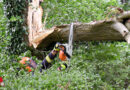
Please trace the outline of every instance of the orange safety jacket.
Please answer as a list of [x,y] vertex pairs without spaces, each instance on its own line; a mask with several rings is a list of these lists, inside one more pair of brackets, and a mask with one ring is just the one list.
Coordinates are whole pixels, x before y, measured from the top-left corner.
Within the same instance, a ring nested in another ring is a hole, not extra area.
[[[29,62],[30,63],[29,59],[30,61],[30,58],[28,57],[23,57],[21,61],[20,59],[20,63],[24,65],[24,63],[25,65],[28,60]],[[30,66],[28,65],[26,65],[25,69],[29,72],[33,71],[32,70]]]
[[61,49],[59,52],[59,57],[61,61],[66,61],[67,59],[66,55],[65,54]]
[[[65,48],[64,47],[60,47],[63,49],[59,51],[59,59],[62,61],[67,61],[67,57],[63,50],[65,50]],[[61,67],[58,67],[58,70],[64,70],[68,67],[66,63],[64,63],[59,66]]]
[[65,48],[65,47],[62,46],[61,48],[63,49],[59,51],[59,59],[62,61],[66,61],[67,59],[67,57],[64,52]]

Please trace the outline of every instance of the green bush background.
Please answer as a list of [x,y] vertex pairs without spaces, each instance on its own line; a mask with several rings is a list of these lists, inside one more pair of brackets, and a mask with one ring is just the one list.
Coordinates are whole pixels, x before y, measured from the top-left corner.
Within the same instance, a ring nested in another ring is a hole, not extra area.
[[[3,4],[1,1],[0,4],[0,58],[0,74],[4,79],[5,87],[0,87],[0,89],[15,90],[21,90],[25,89],[32,90],[38,89],[41,90],[45,89],[46,90],[56,90],[54,89],[63,90],[67,89],[70,90],[92,90],[90,89],[99,90],[113,90],[117,89],[122,90],[126,88],[130,89],[130,61],[130,45],[125,42],[104,41],[96,42],[79,42],[74,44],[73,56],[71,60],[71,67],[65,71],[60,72],[56,70],[59,65],[60,61],[57,57],[55,60],[55,64],[49,69],[41,73],[39,71],[41,60],[38,60],[37,57],[33,56],[33,59],[38,63],[38,67],[36,71],[34,76],[28,73],[23,70],[17,71],[19,64],[18,62],[22,56],[27,56],[31,57],[31,52],[26,48],[22,54],[21,51],[24,45],[20,43],[22,42],[17,42],[17,39],[13,41],[14,45],[13,49],[15,53],[10,53],[9,47],[12,43],[11,38],[15,38],[13,36],[15,31],[21,33],[20,30],[26,33],[26,28],[19,27],[19,23],[24,21],[21,17],[21,12],[16,13],[14,9],[14,12],[18,15],[10,14],[10,18],[5,16],[8,13],[6,12],[4,16],[4,11],[8,10],[2,10]],[[108,11],[107,7],[112,6],[121,7],[125,7],[126,11],[130,9],[125,6],[121,5],[115,0],[108,0],[107,2],[104,0],[45,0],[42,4],[44,11],[43,22],[46,13],[48,13],[47,24],[46,22],[46,27],[49,28],[55,25],[68,24],[72,22],[89,22],[95,20],[101,20],[105,18]],[[12,0],[14,1],[9,0],[11,2],[16,2],[20,6],[18,3],[22,0]],[[10,28],[15,28],[13,33],[8,31],[13,29]],[[8,0],[4,0],[4,4],[4,5],[8,5],[6,3]],[[13,21],[13,27],[8,27]],[[24,8],[24,5],[22,3],[21,8]],[[22,40],[21,36],[19,36],[19,39]],[[19,35],[19,33],[15,33],[15,35]],[[45,54],[48,54],[49,50],[48,52]]]

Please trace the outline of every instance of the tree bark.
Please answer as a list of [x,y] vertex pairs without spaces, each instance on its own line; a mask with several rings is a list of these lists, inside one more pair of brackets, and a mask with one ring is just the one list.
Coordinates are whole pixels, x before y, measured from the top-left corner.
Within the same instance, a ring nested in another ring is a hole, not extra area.
[[[100,40],[126,40],[129,44],[130,42],[130,30],[128,27],[128,26],[130,23],[130,22],[128,22],[130,19],[130,11],[122,13],[120,16],[119,16],[116,18],[112,18],[108,20],[94,21],[95,22],[85,23],[74,23],[74,41],[83,41]],[[46,29],[46,30],[43,29],[42,20],[42,15],[43,11],[39,3],[41,1],[39,0],[35,0],[31,2],[31,5],[33,6],[29,6],[28,13],[28,18],[29,36],[29,45],[34,47],[35,48],[39,49],[43,49],[49,46],[51,43],[56,42],[67,42],[68,40],[70,25],[70,24],[61,25],[59,26],[55,26],[50,29]],[[35,9],[36,8],[38,9]]]
[[[126,40],[129,44],[130,42],[130,34],[128,29],[121,23],[114,20],[107,21],[103,20],[105,21],[99,21],[87,23],[74,23],[74,41],[83,41],[100,40]],[[70,25],[68,23],[67,25],[63,25],[54,27],[52,29],[48,30],[47,29],[44,33],[40,33],[42,34],[38,36],[32,41],[35,43],[35,48],[40,48],[38,49],[45,48],[51,44],[53,42],[67,42],[69,34]]]
[[112,23],[112,28],[120,33],[129,44],[130,42],[130,35],[129,31],[122,23],[118,22],[117,22],[113,24]]
[[126,3],[128,1],[126,0],[121,0],[122,4]]

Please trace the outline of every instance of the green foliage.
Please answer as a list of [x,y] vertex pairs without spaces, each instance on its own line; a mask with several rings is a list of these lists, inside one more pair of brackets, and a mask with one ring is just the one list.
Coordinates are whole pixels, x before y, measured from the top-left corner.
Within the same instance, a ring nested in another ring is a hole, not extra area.
[[[0,8],[3,8],[3,5],[0,1]],[[3,13],[3,9],[0,9],[0,13],[2,14]]]
[[44,0],[44,3],[42,5],[44,10],[43,14],[46,15],[44,14],[48,13],[48,17],[46,23],[47,27],[51,27],[55,25],[68,24],[70,24],[72,22],[88,22],[96,20],[100,20],[104,19],[107,15],[107,7],[111,6],[120,7],[122,7],[118,4],[117,0],[108,0],[110,1],[102,0]]
[[20,54],[20,53],[25,51],[26,49],[26,45],[24,41],[26,32],[28,31],[26,31],[25,22],[25,13],[24,13],[27,8],[27,1],[25,0],[26,1],[20,0],[3,0],[5,10],[5,14],[8,20],[7,27],[8,27],[7,31],[9,36],[10,35],[11,36],[8,48],[10,54]]
[[[122,90],[127,88],[129,90],[130,88],[129,83],[130,85],[130,66],[129,68],[130,62],[130,46],[125,42],[90,42],[78,43],[74,45],[73,56],[71,60],[71,67],[66,70],[61,72],[57,71],[57,67],[58,67],[60,63],[58,58],[55,59],[55,63],[49,70],[45,70],[41,74],[39,71],[42,61],[37,59],[35,56],[31,56],[31,53],[28,49],[25,53],[23,47],[24,47],[23,42],[23,36],[26,32],[26,27],[20,27],[24,25],[23,14],[20,14],[26,5],[24,0],[4,0],[4,4],[6,7],[6,15],[8,18],[3,17],[3,10],[1,10],[3,4],[1,2],[0,5],[0,17],[1,15],[0,22],[0,76],[3,76],[5,84],[5,87],[0,87],[0,89],[9,90],[21,90],[25,89],[34,90],[36,89],[41,90],[66,90],[64,89],[73,90],[110,90]],[[76,21],[83,22],[88,22],[92,20],[96,20],[103,19],[105,16],[106,7],[111,6],[119,6],[115,0],[109,0],[107,3],[106,0],[49,0],[45,0],[45,3],[43,3],[44,10],[44,14],[49,11],[49,15],[47,21],[47,27],[51,27],[54,25],[64,24]],[[38,67],[35,71],[35,76],[30,75],[33,73],[28,73],[23,70],[19,71],[16,69],[20,67],[19,62],[23,56],[31,57],[38,63]],[[10,47],[12,51],[10,53],[14,53],[14,54],[22,52],[20,55],[10,55],[5,51]],[[14,7],[13,9],[9,4],[13,5]]]
[[128,0],[128,2],[124,4],[123,9],[127,11],[129,11],[130,9],[130,1]]
[[[57,58],[55,63],[50,69],[46,70],[42,73],[39,72],[39,67],[36,69],[34,77],[30,74],[32,73],[28,73],[22,70],[17,73],[20,75],[16,75],[16,71],[15,66],[20,67],[16,64],[14,64],[14,66],[10,68],[5,72],[4,73],[4,78],[6,86],[5,88],[8,89],[32,89],[30,90],[36,89],[40,89],[40,90],[44,89],[51,90],[55,89],[62,90],[66,89],[71,90],[75,89],[82,90],[96,89],[101,90],[113,90],[117,89],[122,90],[126,88],[128,89],[130,77],[129,78],[130,72],[129,66],[130,62],[130,45],[129,45],[125,42],[86,42],[82,43],[79,43],[74,45],[74,49],[73,56],[71,60],[71,67],[69,68],[65,71],[60,71],[62,72],[57,71],[57,68],[59,64],[60,63],[58,58]],[[41,61],[38,61],[36,58],[32,58],[37,61],[39,62],[36,63],[40,66]],[[29,50],[26,55],[28,56]]]
[[[9,60],[9,58],[6,51],[7,46],[9,42],[8,42],[10,38],[10,35],[7,36],[6,33],[7,33],[6,28],[7,30],[6,26],[7,20],[3,14],[3,8],[2,10],[3,6],[3,5],[0,1],[0,62],[1,66],[0,64],[0,69],[5,69],[6,71],[6,67],[4,66],[8,65],[8,64],[9,63],[4,61]],[[1,74],[2,70],[1,72],[0,70],[0,76]],[[8,67],[9,66],[7,66],[7,67]]]

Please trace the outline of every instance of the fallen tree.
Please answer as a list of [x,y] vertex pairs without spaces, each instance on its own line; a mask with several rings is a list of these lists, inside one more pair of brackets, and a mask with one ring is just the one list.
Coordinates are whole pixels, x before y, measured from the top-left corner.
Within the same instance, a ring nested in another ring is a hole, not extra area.
[[[106,20],[97,21],[93,21],[89,23],[74,23],[74,41],[83,41],[100,40],[126,40],[129,44],[130,42],[130,11],[129,11],[121,13],[122,14],[117,17]],[[48,47],[51,43],[56,42],[66,42],[68,39],[69,34],[70,24],[61,25],[59,26],[55,26],[49,29],[45,29],[44,26],[46,26],[42,24],[42,17],[43,11],[40,5],[40,2],[43,0],[33,0],[30,4],[28,8],[28,12],[27,21],[29,29],[29,34],[28,39],[30,47],[34,46],[32,47],[39,49],[40,49]]]

